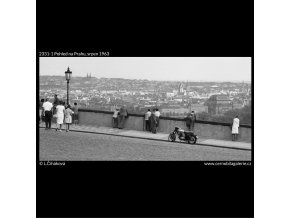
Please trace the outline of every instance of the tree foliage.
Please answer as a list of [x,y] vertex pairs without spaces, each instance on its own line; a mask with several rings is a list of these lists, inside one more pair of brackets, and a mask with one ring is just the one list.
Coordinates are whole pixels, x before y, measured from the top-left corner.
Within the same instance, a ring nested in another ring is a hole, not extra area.
[[251,125],[252,120],[251,113],[251,108],[250,106],[246,106],[240,109],[236,109],[227,111],[222,115],[210,115],[210,114],[205,112],[199,113],[198,112],[197,118],[198,120],[209,121],[217,122],[232,123],[233,118],[234,118],[237,114],[240,120],[240,124],[246,124]]

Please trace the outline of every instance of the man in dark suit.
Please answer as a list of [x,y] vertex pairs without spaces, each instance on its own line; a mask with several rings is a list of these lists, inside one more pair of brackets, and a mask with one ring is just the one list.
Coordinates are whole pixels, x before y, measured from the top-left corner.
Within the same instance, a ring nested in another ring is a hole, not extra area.
[[121,107],[120,112],[119,121],[118,119],[119,123],[118,121],[118,127],[119,129],[123,129],[124,128],[125,120],[128,116],[128,113],[125,105]]
[[192,132],[194,130],[194,126],[196,119],[196,115],[194,111],[193,110],[191,114],[192,116],[192,123],[190,128]]

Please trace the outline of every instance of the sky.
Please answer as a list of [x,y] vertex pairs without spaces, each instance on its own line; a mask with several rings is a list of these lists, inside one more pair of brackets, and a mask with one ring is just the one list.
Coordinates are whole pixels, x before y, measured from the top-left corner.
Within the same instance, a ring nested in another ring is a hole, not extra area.
[[240,81],[251,82],[251,57],[40,57],[40,75],[56,75],[65,76],[65,72],[69,66],[73,76],[81,76],[86,77],[87,73],[91,73],[92,77],[118,78],[133,79],[163,80],[176,81],[231,81],[236,82]]

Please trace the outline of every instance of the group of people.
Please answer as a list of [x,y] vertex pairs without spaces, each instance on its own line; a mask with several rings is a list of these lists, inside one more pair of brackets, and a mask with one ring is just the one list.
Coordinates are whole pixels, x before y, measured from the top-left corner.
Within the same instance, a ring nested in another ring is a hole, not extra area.
[[[76,125],[78,122],[78,106],[76,102],[72,108],[68,103],[66,106],[65,102],[58,99],[57,94],[54,97],[54,101],[52,104],[49,100],[49,98],[41,99],[39,106],[39,122],[45,121],[46,130],[51,128],[51,124],[52,118],[56,118],[56,131],[62,131],[62,125],[65,124],[67,133],[70,129],[70,124],[74,123]],[[158,130],[160,119],[160,112],[156,107],[151,113],[151,108],[146,112],[144,117],[145,123],[145,127],[146,131],[153,132],[151,133],[156,134]],[[121,107],[115,109],[113,116],[113,128],[117,128],[122,129],[124,128],[126,118],[128,118],[128,112],[125,105]],[[186,125],[189,131],[193,131],[196,120],[196,115],[194,111],[190,112],[185,119]],[[233,120],[232,127],[232,140],[236,142],[239,132],[239,119],[237,115]]]
[[[158,129],[160,117],[160,113],[158,109],[153,109],[153,113],[149,108],[148,110],[145,114],[145,127],[146,131],[149,131],[155,134],[156,134]],[[185,123],[188,130],[189,131],[194,131],[194,125],[196,121],[197,120],[195,111],[193,111],[187,115],[185,119]],[[237,139],[239,132],[239,121],[238,114],[233,120],[232,127],[231,125],[232,131],[232,141],[237,141]]]
[[51,129],[51,122],[54,117],[56,120],[56,131],[62,131],[62,125],[66,123],[66,131],[68,132],[70,129],[70,124],[72,124],[72,122],[76,125],[78,122],[78,107],[77,103],[74,103],[74,107],[70,108],[72,107],[68,104],[65,104],[65,102],[58,99],[57,95],[54,96],[54,101],[52,104],[47,97],[45,101],[43,100],[45,99],[41,99],[39,107],[39,122],[43,121],[42,120],[43,116],[45,121],[46,130]]
[[[158,109],[153,109],[153,110],[152,114],[150,109],[147,109],[149,110],[145,113],[146,131],[149,131],[155,134],[157,133],[157,130],[159,125],[159,121],[160,113]],[[121,108],[116,107],[113,114],[113,128],[116,128],[123,129],[125,124],[126,118],[128,118],[128,112],[125,105],[124,104]]]
[[156,108],[157,109],[153,109],[152,113],[150,109],[145,113],[145,127],[146,131],[153,132],[151,133],[156,134],[158,130],[160,119],[160,115],[161,115],[158,109]]
[[122,106],[121,108],[115,108],[115,110],[113,116],[113,128],[117,128],[122,129],[124,128],[126,118],[128,118],[128,112],[126,108],[126,106]]
[[[156,134],[159,126],[160,119],[160,115],[161,115],[158,109],[153,109],[153,113],[149,108],[148,110],[145,114],[145,127],[146,131],[152,132],[152,133]],[[193,131],[195,120],[196,122],[196,115],[194,111],[190,112],[185,119],[186,121],[186,125],[189,131]]]

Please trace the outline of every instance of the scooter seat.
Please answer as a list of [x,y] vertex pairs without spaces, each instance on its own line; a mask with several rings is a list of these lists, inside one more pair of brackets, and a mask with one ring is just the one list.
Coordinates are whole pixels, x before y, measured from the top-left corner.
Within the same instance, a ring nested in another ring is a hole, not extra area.
[[192,131],[184,131],[185,134],[194,134],[194,132]]

